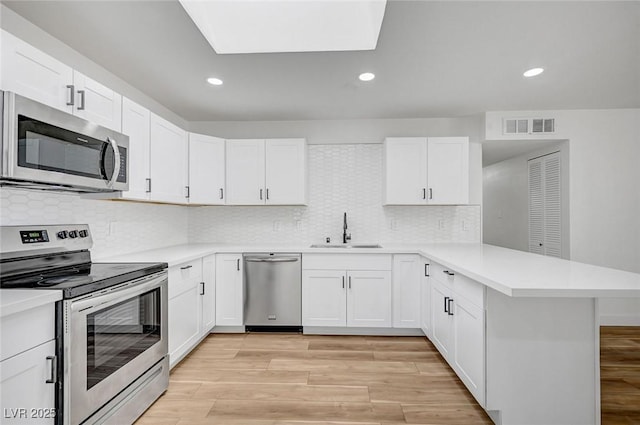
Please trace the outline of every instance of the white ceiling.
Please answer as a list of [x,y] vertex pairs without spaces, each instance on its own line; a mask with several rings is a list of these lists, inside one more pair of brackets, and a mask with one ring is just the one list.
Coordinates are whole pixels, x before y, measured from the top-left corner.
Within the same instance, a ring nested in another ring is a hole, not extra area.
[[[189,121],[212,120],[275,120],[446,117],[467,115],[489,110],[517,110],[640,107],[640,1],[621,2],[421,1],[388,1],[377,47],[375,51],[216,55],[177,0],[166,1],[2,1],[10,8],[144,92]],[[533,79],[525,79],[521,72],[535,66],[545,67],[545,73]],[[359,82],[356,77],[363,71],[375,71],[376,79],[370,83]],[[224,86],[211,87],[204,80],[210,76],[223,78]]]

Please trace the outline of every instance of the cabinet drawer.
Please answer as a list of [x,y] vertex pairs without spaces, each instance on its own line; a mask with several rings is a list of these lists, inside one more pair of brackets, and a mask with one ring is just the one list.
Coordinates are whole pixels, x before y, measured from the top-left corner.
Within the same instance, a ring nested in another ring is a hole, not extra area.
[[484,285],[481,284],[465,276],[456,273],[454,277],[454,290],[457,294],[462,296],[472,303],[481,308],[484,308]]
[[302,270],[377,270],[390,271],[392,268],[392,256],[389,254],[304,254],[302,260]]
[[0,318],[0,360],[4,360],[55,338],[55,304],[51,303]]
[[436,280],[441,283],[452,288],[454,277],[448,273],[455,273],[453,270],[435,262],[430,262],[430,275],[431,279]]
[[198,259],[192,261],[180,264],[169,268],[168,275],[168,298],[171,299],[177,295],[189,290],[192,286],[202,281],[202,259]]

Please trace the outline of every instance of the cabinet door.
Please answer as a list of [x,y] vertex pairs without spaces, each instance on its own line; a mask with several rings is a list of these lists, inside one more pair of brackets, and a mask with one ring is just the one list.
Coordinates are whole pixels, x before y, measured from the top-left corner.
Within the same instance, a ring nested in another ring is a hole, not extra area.
[[428,204],[469,204],[469,143],[467,137],[438,137],[436,138],[428,138]]
[[201,309],[200,282],[202,278],[202,264],[201,260],[194,261],[169,268],[169,281],[168,286],[169,290],[168,313],[169,322],[168,343],[171,367],[198,342],[201,332]]
[[347,326],[346,311],[347,307],[346,272],[339,270],[303,270],[302,277],[302,322],[303,326]]
[[7,91],[11,91],[55,108],[71,113],[72,109],[71,103],[73,90],[67,86],[73,86],[73,69],[68,66],[19,39],[6,31],[2,30],[0,34],[1,53],[1,89]]
[[432,324],[432,336],[431,340],[446,360],[450,359],[449,358],[452,344],[451,340],[452,326],[452,319],[450,315],[447,311],[450,303],[448,301],[451,297],[451,293],[449,289],[445,287],[438,282],[432,279],[431,284],[432,294],[431,298]]
[[413,205],[426,203],[427,181],[427,139],[422,137],[414,137],[412,138],[387,138],[384,143],[385,185],[385,205]]
[[189,180],[190,194],[189,203],[197,204],[218,205],[224,204],[225,178],[225,140],[220,138],[209,136],[189,133]]
[[129,136],[129,147],[128,151],[129,167],[128,182],[129,180],[129,191],[123,192],[123,197],[129,199],[148,200],[150,187],[149,151],[150,143],[150,112],[145,108],[137,104],[126,98],[123,98],[122,115],[122,132]]
[[[55,341],[51,341],[0,362],[0,412],[2,412],[2,424],[54,424],[55,414],[55,392],[56,384],[45,382],[52,377],[52,360],[46,359],[55,355]],[[31,409],[36,409],[43,413],[50,413],[49,418],[33,418]]]
[[74,70],[74,84],[76,92],[76,97],[73,111],[74,115],[78,116],[98,125],[112,129],[118,132],[122,131],[122,96],[105,86]]
[[265,196],[266,204],[279,205],[306,204],[306,157],[306,141],[302,139],[270,139],[265,142],[266,171],[265,178]]
[[484,314],[484,310],[456,294],[455,298],[452,303],[453,321],[453,367],[461,379],[480,404],[484,406],[485,386]]
[[421,328],[427,337],[431,339],[432,330],[431,329],[432,318],[431,309],[431,281],[429,275],[430,261],[423,258],[422,263],[423,270],[421,274]]
[[187,133],[176,126],[152,113],[151,118],[150,137],[150,161],[151,185],[150,200],[161,202],[176,203],[187,203],[188,167],[188,150]]
[[200,290],[202,305],[202,316],[201,325],[202,334],[204,335],[208,334],[215,325],[215,302],[216,298],[215,281],[215,255],[210,255],[202,259],[202,281],[200,285]]
[[393,326],[397,328],[420,328],[421,322],[420,312],[421,310],[421,300],[420,296],[421,284],[421,265],[420,256],[416,255],[394,255],[393,260]]
[[216,274],[216,296],[215,300],[216,306],[215,311],[216,317],[215,321],[217,326],[242,326],[244,322],[243,311],[244,292],[243,291],[243,272],[242,255],[238,254],[220,254],[216,256],[215,276]]
[[347,304],[347,326],[358,327],[391,327],[391,300],[392,296],[391,285],[391,272],[387,271],[349,271],[347,274],[348,283]]
[[226,173],[227,195],[227,204],[234,205],[260,205],[264,204],[266,195],[264,186],[265,172],[265,144],[264,140],[251,139],[249,140],[227,140],[226,147]]

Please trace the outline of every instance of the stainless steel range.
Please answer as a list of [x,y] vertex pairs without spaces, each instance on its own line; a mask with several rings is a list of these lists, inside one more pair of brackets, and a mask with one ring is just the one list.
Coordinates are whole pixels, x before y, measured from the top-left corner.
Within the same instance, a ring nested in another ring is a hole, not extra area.
[[0,228],[0,288],[15,288],[62,290],[63,300],[56,304],[56,337],[57,357],[53,373],[57,378],[57,424],[66,425],[107,423],[121,425],[134,422],[167,388],[169,372],[167,333],[167,263],[92,263],[89,249],[93,243],[88,225],[45,225],[41,226],[4,226]]

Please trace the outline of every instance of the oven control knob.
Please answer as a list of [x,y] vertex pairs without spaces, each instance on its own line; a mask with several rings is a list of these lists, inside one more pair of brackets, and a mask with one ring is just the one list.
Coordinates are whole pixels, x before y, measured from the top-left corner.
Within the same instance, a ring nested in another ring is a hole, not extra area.
[[84,238],[88,236],[88,232],[85,230],[80,230],[79,232],[79,236],[82,238]]
[[77,238],[78,236],[78,231],[76,230],[71,230],[73,231],[69,231],[68,234],[70,238]]
[[66,231],[61,231],[57,233],[58,240],[59,239],[66,239],[68,236],[68,232]]

